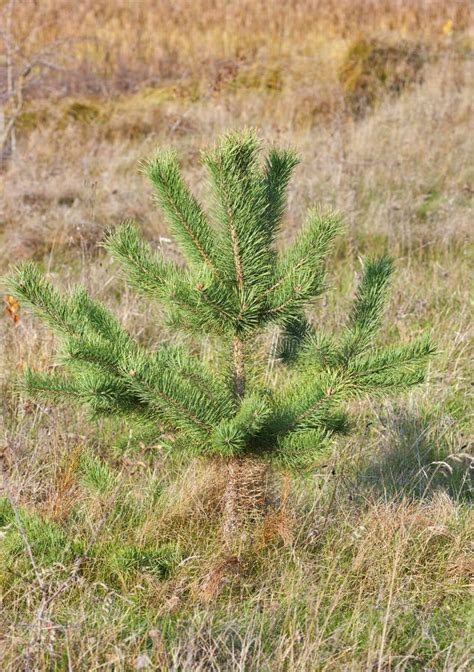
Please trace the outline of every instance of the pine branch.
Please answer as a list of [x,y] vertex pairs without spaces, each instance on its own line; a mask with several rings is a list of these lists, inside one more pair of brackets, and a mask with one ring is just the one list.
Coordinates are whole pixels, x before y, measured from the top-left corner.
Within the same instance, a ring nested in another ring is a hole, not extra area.
[[382,320],[383,310],[389,287],[389,283],[393,270],[393,262],[389,257],[383,256],[377,259],[370,260],[366,263],[361,280],[353,304],[349,317],[348,328],[341,350],[343,361],[348,362],[350,358],[363,352],[369,347],[378,331]]
[[299,162],[298,158],[292,151],[275,148],[270,151],[266,160],[263,175],[263,184],[266,206],[263,219],[265,228],[268,236],[268,244],[272,244],[277,233],[286,207],[286,197],[289,181],[295,168]]
[[243,332],[251,330],[255,324],[259,314],[258,308],[251,303],[242,302],[236,292],[229,291],[218,279],[211,280],[207,274],[202,273],[198,278],[183,274],[175,279],[167,301],[167,307],[173,323],[177,326],[193,332],[200,333],[207,331],[216,335],[230,335],[236,332]]
[[317,461],[327,454],[331,446],[331,433],[317,428],[299,432],[294,432],[279,438],[274,454],[272,456],[272,462],[277,466],[283,469],[288,469],[300,473],[312,469]]
[[[147,381],[143,374],[135,379],[136,373],[132,370],[129,375],[134,379],[130,381],[130,386],[141,400],[150,405],[150,407],[161,412],[171,428],[178,429],[186,433],[191,432],[191,435],[205,441],[206,437],[212,430],[212,426],[203,421],[196,413],[173,392],[175,380],[169,375],[163,375],[158,386],[154,380],[154,384]],[[163,390],[167,387],[171,388],[169,393]]]
[[298,369],[303,370],[307,369],[308,367],[317,368],[321,370],[332,370],[337,369],[340,365],[340,354],[338,345],[335,339],[319,331],[312,330],[307,332],[301,343],[300,347],[295,358],[295,364]]
[[233,418],[223,420],[216,428],[211,437],[211,448],[214,453],[223,456],[233,455],[243,451],[250,446],[253,438],[261,432],[272,413],[271,407],[267,399],[257,394],[242,398],[239,410]]
[[220,259],[220,268],[227,281],[237,289],[239,295],[243,296],[249,287],[262,287],[266,285],[270,274],[270,259],[267,245],[268,235],[263,224],[267,205],[258,162],[259,142],[253,133],[239,134],[228,134],[212,152],[203,154],[203,162],[208,170],[215,199],[215,215],[221,224],[220,235],[216,244]]
[[68,299],[68,305],[71,311],[83,317],[87,324],[88,331],[104,339],[116,347],[127,347],[132,341],[131,337],[104,304],[91,298],[84,287],[77,287]]
[[407,388],[424,381],[426,374],[427,363],[436,350],[431,343],[429,337],[425,335],[404,346],[393,346],[375,350],[364,356],[360,356],[352,359],[346,369],[353,382],[354,387],[364,393],[383,393]]
[[17,266],[8,280],[8,287],[12,294],[19,298],[23,303],[31,309],[33,313],[48,324],[56,333],[65,334],[76,334],[84,329],[84,317],[79,313],[71,310],[67,302],[43,275],[35,263],[26,262]]
[[327,408],[317,418],[313,417],[312,422],[306,426],[296,427],[291,431],[279,434],[274,445],[271,446],[270,456],[273,463],[282,468],[300,472],[311,469],[318,460],[327,453],[331,445],[331,440],[335,434],[347,434],[350,430],[350,424],[347,414],[341,410]]
[[274,356],[282,362],[286,364],[292,364],[299,360],[300,354],[309,338],[312,331],[312,327],[303,313],[297,316],[292,319],[288,320],[281,330],[275,350]]
[[[142,351],[126,352],[120,364],[123,375],[127,377],[128,385],[143,401],[160,410],[175,429],[188,430],[202,440],[206,440],[213,427],[221,421],[224,413],[228,411],[228,397],[226,391],[221,392],[217,397],[211,398],[201,389],[182,375],[182,370],[175,370],[173,366],[174,353],[168,353],[164,349],[159,356],[151,358]],[[195,372],[199,374],[202,370],[198,365]]]
[[[174,263],[164,260],[161,255],[154,253],[149,245],[141,240],[135,227],[130,223],[125,223],[109,236],[104,245],[122,265],[131,284],[140,292],[162,301],[171,313],[171,319],[176,314],[175,320],[193,331],[207,328],[220,333],[225,329],[232,314],[227,303],[228,293],[215,291],[223,287],[219,282],[217,286],[205,268],[201,268],[200,273],[194,276],[178,267]],[[238,312],[238,307],[234,307],[234,314]],[[211,294],[215,299],[210,299]]]
[[307,305],[311,301],[324,291],[325,275],[324,261],[334,239],[341,229],[340,218],[334,212],[324,215],[313,210],[309,215],[304,227],[297,237],[296,241],[277,259],[274,274],[274,280],[268,291],[266,313],[268,319],[286,321],[295,319]]
[[116,347],[100,339],[78,340],[71,339],[67,345],[67,353],[71,362],[79,362],[84,366],[90,366],[94,369],[118,379],[128,393],[145,403],[151,408],[160,408],[163,414],[161,419],[171,421],[170,429],[176,429],[176,423],[189,425],[200,430],[208,429],[226,415],[232,412],[233,403],[231,398],[211,373],[205,369],[204,365],[188,355],[181,349],[170,347],[163,347],[158,353],[148,353],[143,349],[134,344]]
[[315,389],[311,390],[310,394],[305,393],[306,401],[303,408],[295,415],[293,422],[293,428],[310,428],[325,425],[328,414],[332,414],[334,405],[343,399],[348,395],[348,386],[344,382],[336,380],[332,385],[320,384],[324,381],[318,380]]
[[171,231],[189,262],[199,266],[204,262],[219,277],[219,271],[216,264],[214,247],[215,233],[208,224],[207,219],[201,207],[189,190],[182,177],[178,160],[174,152],[161,152],[145,164],[145,171],[155,187],[157,201],[166,214]]
[[155,298],[165,300],[169,297],[170,287],[181,272],[177,265],[164,259],[160,254],[154,252],[149,244],[144,242],[140,237],[134,224],[130,222],[125,222],[114,231],[108,234],[104,246],[121,265],[126,274],[130,284],[140,292]]
[[286,386],[281,389],[275,400],[275,404],[278,411],[274,425],[271,430],[275,434],[282,436],[295,431],[325,427],[328,419],[333,416],[341,402],[350,397],[352,392],[352,384],[349,378],[339,370],[331,371],[321,371],[313,367],[298,375]]
[[232,343],[233,355],[233,367],[234,389],[235,396],[239,398],[243,397],[245,390],[245,380],[244,357],[244,353],[242,340],[239,337],[235,336]]
[[206,396],[209,403],[215,404],[220,417],[225,417],[231,415],[235,409],[235,403],[232,396],[223,383],[223,379],[216,373],[195,357],[189,354],[184,348],[175,346],[165,346],[152,355],[159,366],[171,369],[176,372],[176,375],[187,381],[190,385],[200,390],[200,393]]
[[87,405],[95,416],[110,414],[129,415],[133,413],[146,414],[148,410],[138,398],[130,394],[126,387],[121,381],[92,372],[76,372],[74,379],[54,373],[37,372],[27,368],[20,388],[32,398],[42,399],[46,396],[60,404],[66,399],[80,406]]
[[59,362],[71,368],[76,368],[80,371],[87,367],[91,368],[102,373],[120,377],[121,373],[119,362],[123,351],[123,347],[118,348],[114,345],[102,338],[97,336],[87,336],[89,337],[68,338],[60,351]]

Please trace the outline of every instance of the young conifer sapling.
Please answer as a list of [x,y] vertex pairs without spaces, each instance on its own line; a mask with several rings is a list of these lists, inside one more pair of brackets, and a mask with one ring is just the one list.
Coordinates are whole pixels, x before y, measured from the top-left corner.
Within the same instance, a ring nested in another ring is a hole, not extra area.
[[[23,385],[29,395],[86,405],[94,416],[118,415],[155,433],[174,437],[169,448],[224,462],[228,471],[224,500],[223,528],[226,540],[231,542],[239,525],[252,520],[252,512],[264,503],[267,465],[298,471],[310,470],[336,434],[348,432],[347,402],[360,397],[391,394],[423,382],[432,347],[426,335],[407,344],[378,347],[375,342],[394,265],[387,256],[367,260],[346,321],[337,334],[325,334],[321,324],[307,318],[312,305],[325,289],[327,256],[341,228],[338,214],[311,209],[293,243],[278,252],[275,243],[284,216],[288,183],[298,160],[291,150],[272,148],[261,161],[259,141],[253,132],[227,133],[214,148],[201,154],[212,192],[212,211],[207,213],[186,185],[175,153],[161,150],[144,166],[172,235],[187,264],[180,265],[142,239],[136,225],[127,221],[106,237],[105,246],[122,267],[129,283],[140,293],[161,303],[171,328],[189,333],[189,347],[154,344],[148,348],[136,342],[102,303],[92,298],[82,286],[61,295],[31,262],[18,266],[10,281],[11,291],[59,335],[61,372],[26,370]],[[212,359],[200,357],[199,340],[212,341]]]

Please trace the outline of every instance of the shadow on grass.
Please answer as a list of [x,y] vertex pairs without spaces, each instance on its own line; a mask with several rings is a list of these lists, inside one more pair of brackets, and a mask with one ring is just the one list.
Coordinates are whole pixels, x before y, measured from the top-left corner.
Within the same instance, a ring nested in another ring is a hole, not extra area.
[[474,497],[474,456],[469,451],[469,444],[464,435],[457,430],[456,424],[449,415],[442,418],[410,414],[406,410],[380,418],[377,424],[382,427],[376,440],[372,456],[363,462],[356,476],[358,487],[388,499],[404,496],[419,499],[429,498],[435,492],[444,491],[455,501],[472,501]]

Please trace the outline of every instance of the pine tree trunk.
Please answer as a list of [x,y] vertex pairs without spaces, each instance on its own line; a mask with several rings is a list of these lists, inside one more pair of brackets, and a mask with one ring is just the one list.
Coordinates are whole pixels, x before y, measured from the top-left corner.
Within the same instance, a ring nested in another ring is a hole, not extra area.
[[252,537],[256,527],[263,519],[267,500],[268,478],[268,466],[260,461],[249,457],[237,457],[229,459],[226,463],[226,482],[223,500],[223,511],[222,534],[224,544],[229,548],[240,546]]

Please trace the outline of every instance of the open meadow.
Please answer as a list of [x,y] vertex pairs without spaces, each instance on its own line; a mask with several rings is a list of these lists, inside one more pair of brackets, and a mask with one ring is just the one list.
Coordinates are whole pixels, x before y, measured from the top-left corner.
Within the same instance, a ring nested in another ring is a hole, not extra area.
[[[83,410],[19,394],[17,383],[26,365],[44,372],[55,368],[56,337],[2,286],[5,305],[0,318],[0,668],[6,672],[122,670],[287,672],[344,671],[463,671],[474,665],[472,589],[473,557],[472,297],[474,164],[472,19],[468,0],[298,0],[294,2],[250,0],[81,0],[0,0],[0,278],[23,260],[34,260],[60,290],[81,283],[112,310],[141,344],[184,342],[185,337],[164,324],[159,306],[131,290],[101,242],[109,229],[132,218],[148,241],[170,259],[182,263],[140,165],[161,146],[177,149],[186,179],[203,202],[208,202],[198,153],[227,129],[256,128],[264,144],[294,147],[301,159],[292,179],[279,247],[293,240],[307,208],[315,203],[341,212],[345,229],[331,254],[328,292],[313,305],[313,321],[336,333],[340,329],[365,257],[386,252],[395,259],[395,275],[380,341],[388,345],[429,331],[436,348],[425,383],[391,399],[351,402],[355,428],[348,437],[339,437],[306,477],[275,473],[278,504],[263,521],[243,553],[231,556],[222,550],[219,531],[224,474],[218,461],[186,460],[119,420],[91,420]],[[200,343],[202,358],[213,361],[212,343]]]

